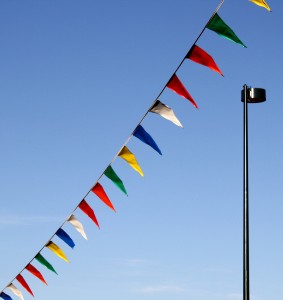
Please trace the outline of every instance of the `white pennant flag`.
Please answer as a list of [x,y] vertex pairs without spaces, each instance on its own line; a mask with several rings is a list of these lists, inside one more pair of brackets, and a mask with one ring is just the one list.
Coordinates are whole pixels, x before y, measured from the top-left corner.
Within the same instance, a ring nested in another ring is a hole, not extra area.
[[174,111],[169,107],[160,101],[158,99],[152,107],[151,106],[150,112],[158,114],[164,118],[172,122],[176,125],[182,127],[183,127],[182,125],[174,113]]
[[25,300],[24,299],[23,295],[20,290],[18,290],[12,283],[7,286],[16,296],[18,296],[21,300]]
[[84,230],[83,226],[74,215],[71,215],[68,219],[67,221],[74,226],[79,233],[87,240],[88,239]]

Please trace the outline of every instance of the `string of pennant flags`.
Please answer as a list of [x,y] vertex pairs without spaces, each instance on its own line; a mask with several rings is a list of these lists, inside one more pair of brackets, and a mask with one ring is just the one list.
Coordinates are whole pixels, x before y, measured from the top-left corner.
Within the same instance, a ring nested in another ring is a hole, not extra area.
[[[112,210],[115,211],[114,207],[103,187],[99,182],[104,175],[118,187],[121,192],[127,195],[127,191],[123,182],[114,170],[112,165],[118,156],[122,159],[137,172],[142,176],[144,176],[143,172],[135,156],[126,145],[133,136],[149,146],[158,153],[162,155],[161,151],[157,144],[152,137],[142,126],[142,122],[149,113],[154,113],[166,119],[179,127],[183,127],[172,108],[161,102],[159,99],[166,88],[171,90],[191,102],[194,107],[198,108],[197,104],[177,75],[177,72],[187,58],[188,59],[209,68],[223,76],[222,72],[212,57],[204,50],[196,44],[199,39],[206,29],[213,31],[223,37],[244,47],[246,46],[229,26],[223,21],[218,12],[225,0],[222,0],[198,37],[175,71],[136,127],[118,152],[95,183],[59,228],[40,250],[12,280],[0,293],[0,297],[5,300],[13,300],[5,291],[8,290],[21,299],[24,300],[23,293],[17,288],[15,284],[19,283],[31,296],[35,296],[29,285],[24,278],[22,274],[25,270],[35,276],[43,283],[48,285],[42,273],[32,264],[35,260],[50,271],[58,274],[50,262],[47,261],[41,253],[43,249],[47,248],[64,261],[69,262],[69,261],[63,250],[51,240],[56,236],[71,248],[75,248],[75,243],[67,232],[63,228],[66,223],[71,224],[87,241],[87,237],[82,224],[74,214],[79,209],[89,217],[99,229],[100,226],[93,209],[86,200],[87,196],[91,193],[95,194],[102,202]],[[249,0],[249,1],[270,11],[272,10],[264,0]]]

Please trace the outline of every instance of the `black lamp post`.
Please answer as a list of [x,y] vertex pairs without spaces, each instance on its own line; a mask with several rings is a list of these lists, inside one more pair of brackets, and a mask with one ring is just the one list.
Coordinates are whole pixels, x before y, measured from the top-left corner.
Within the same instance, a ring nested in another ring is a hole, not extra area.
[[243,227],[243,300],[250,300],[249,277],[249,220],[248,185],[248,103],[258,103],[266,101],[266,93],[264,89],[260,88],[253,88],[249,87],[245,84],[241,93],[241,99],[244,104],[244,185],[243,194],[244,198]]

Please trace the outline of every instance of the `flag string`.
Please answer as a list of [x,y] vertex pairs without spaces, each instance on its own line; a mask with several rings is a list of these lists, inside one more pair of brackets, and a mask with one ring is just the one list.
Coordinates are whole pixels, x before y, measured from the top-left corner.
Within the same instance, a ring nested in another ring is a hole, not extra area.
[[[226,0],[221,0],[221,1],[202,30],[198,36],[190,49],[186,55],[181,61],[173,73],[173,74],[164,86],[158,95],[155,99],[150,107],[143,116],[137,125],[128,137],[122,146],[107,166],[103,172],[98,178],[94,184],[85,195],[82,200],[86,198],[91,192],[93,188],[99,181],[103,176],[108,167],[111,166],[118,156],[121,151],[128,143],[132,137],[136,129],[143,121],[146,117],[150,111],[150,110],[156,103],[166,88],[171,79],[177,72],[180,68],[186,59],[187,56],[191,51],[204,32],[207,26],[212,19],[219,10],[224,2]],[[67,222],[69,217],[77,210],[80,204],[80,202],[72,211],[70,215],[66,218],[62,224],[58,229],[62,228]],[[57,230],[47,241],[45,245],[37,252],[37,254],[41,252],[51,240],[55,237]],[[33,256],[33,257],[18,274],[21,274],[26,268],[26,266],[30,264],[35,258],[35,256]],[[7,287],[15,280],[18,275],[17,275],[10,281],[2,291],[0,291],[0,295],[5,289]]]
[[[173,74],[164,86],[158,95],[155,99],[150,107],[146,112],[136,127],[128,137],[120,149],[113,158],[107,167],[111,165],[114,162],[125,145],[127,145],[134,133],[136,128],[141,124],[146,117],[150,110],[155,104],[166,88],[169,81],[180,68],[186,59],[187,55],[193,48],[193,47],[197,42],[200,38],[202,34],[203,34],[205,30],[207,25],[213,18],[217,12],[218,12],[225,0],[221,0],[221,1],[215,10],[203,29],[186,55],[179,64],[173,73]],[[103,172],[99,178],[98,178],[97,182],[100,180],[104,173]],[[86,196],[91,192],[91,188],[90,190],[86,195]]]
[[[74,216],[75,211],[79,208],[84,212],[99,226],[93,211],[86,210],[89,208],[85,200],[91,192],[95,192],[97,196],[115,211],[115,210],[104,191],[101,185],[100,190],[106,199],[104,199],[96,193],[95,188],[98,188],[100,179],[103,177],[117,158],[122,152],[133,136],[137,136],[136,132],[138,128],[140,129],[142,123],[147,116],[149,112],[153,112],[156,104],[160,102],[159,99],[167,87],[191,101],[196,108],[198,108],[191,97],[176,75],[176,74],[183,64],[186,59],[190,57],[196,46],[196,44],[201,37],[206,28],[212,29],[209,26],[214,17],[218,17],[217,14],[225,0],[221,0],[217,7],[198,36],[189,50],[179,64],[169,79],[151,105],[134,129],[123,144],[122,146],[112,159],[105,169],[79,203],[72,211],[70,215],[66,218],[62,224],[37,253],[25,266],[10,282],[4,289],[0,291],[0,297],[4,299],[12,299],[4,293],[5,288],[9,288],[17,295],[22,294],[12,283],[17,279],[20,283],[25,281],[19,275],[27,268],[33,260],[37,259],[43,249],[49,246],[49,249],[65,260],[68,261],[59,247],[51,241],[62,227],[68,222],[69,222],[73,225],[70,220],[78,222]],[[243,45],[240,40],[235,41],[234,36],[225,37],[232,40],[238,43]],[[45,266],[48,266],[56,273],[52,266],[45,260]],[[260,6],[261,1],[257,0],[250,0]],[[127,155],[133,155],[128,149]],[[84,234],[75,226],[86,239]],[[231,35],[235,33],[230,30]],[[143,177],[143,172],[139,172]],[[43,256],[39,259],[44,260]],[[218,72],[222,75],[218,68]],[[230,29],[226,24],[223,25],[226,26]],[[207,53],[207,56],[211,57]],[[177,88],[176,85],[180,85]],[[156,150],[159,150],[158,146]],[[18,280],[19,277],[21,281]],[[108,178],[109,173],[107,175]]]

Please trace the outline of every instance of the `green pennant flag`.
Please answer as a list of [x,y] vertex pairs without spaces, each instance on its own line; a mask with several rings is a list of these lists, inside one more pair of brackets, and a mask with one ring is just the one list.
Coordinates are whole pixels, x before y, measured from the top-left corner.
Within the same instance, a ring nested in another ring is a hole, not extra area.
[[127,194],[126,190],[122,181],[115,172],[111,166],[108,166],[104,173],[117,187],[127,195]]
[[38,261],[47,268],[57,274],[57,273],[51,264],[39,253],[35,256],[36,261],[37,260]]
[[212,19],[209,22],[206,27],[207,28],[215,32],[221,36],[230,40],[241,45],[246,48],[247,48],[243,43],[236,35],[232,29],[221,19],[217,13],[216,13]]

